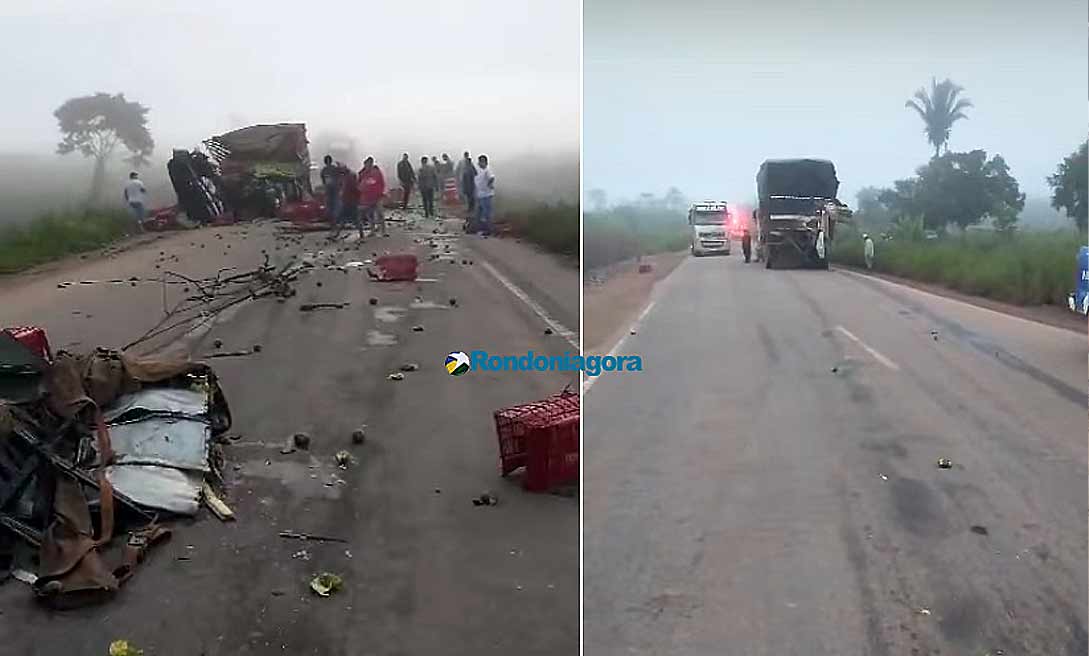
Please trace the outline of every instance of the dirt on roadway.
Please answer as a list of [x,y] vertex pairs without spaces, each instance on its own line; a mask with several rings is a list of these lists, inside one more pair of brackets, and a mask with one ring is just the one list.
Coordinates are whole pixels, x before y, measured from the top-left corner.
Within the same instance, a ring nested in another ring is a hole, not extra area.
[[[263,345],[259,354],[211,360],[221,378],[240,438],[226,446],[227,499],[239,520],[225,525],[203,510],[197,520],[176,522],[172,542],[157,548],[111,603],[56,613],[35,604],[26,585],[12,581],[0,587],[0,641],[6,654],[104,655],[113,639],[127,639],[151,656],[265,654],[575,654],[579,638],[579,514],[577,498],[523,492],[517,481],[499,478],[492,410],[548,396],[576,380],[563,374],[474,372],[457,378],[445,373],[444,357],[453,350],[559,355],[572,349],[558,334],[544,335],[542,319],[483,266],[487,258],[465,247],[465,235],[434,236],[439,223],[418,219],[416,228],[391,222],[391,238],[337,246],[339,261],[373,259],[374,253],[410,251],[421,257],[421,280],[415,283],[376,283],[359,268],[345,272],[316,268],[296,284],[298,295],[281,304],[270,298],[249,302],[221,316],[209,331],[177,342],[197,356],[211,352],[218,338],[226,351]],[[117,347],[135,338],[162,317],[163,285],[153,282],[128,283],[129,277],[156,278],[165,267],[193,276],[208,276],[222,266],[255,267],[267,252],[276,263],[308,251],[331,250],[324,233],[307,234],[298,244],[278,238],[272,223],[177,233],[110,258],[55,267],[0,283],[3,323],[44,325],[55,348]],[[344,576],[343,592],[319,599],[307,587],[311,577],[322,570]],[[346,544],[303,542],[277,537],[284,530],[342,537]],[[285,441],[297,430],[312,435],[311,450],[281,454]],[[349,302],[346,308],[299,312],[301,303]],[[357,462],[345,471],[334,465],[335,452],[349,449]],[[499,505],[476,507],[470,500],[487,490],[499,497]],[[421,366],[399,382],[386,377],[409,361]],[[365,423],[367,442],[353,446],[350,432]],[[489,264],[512,277],[527,275],[499,261]],[[442,252],[448,261],[430,261],[431,252]],[[453,233],[461,221],[444,222]]]

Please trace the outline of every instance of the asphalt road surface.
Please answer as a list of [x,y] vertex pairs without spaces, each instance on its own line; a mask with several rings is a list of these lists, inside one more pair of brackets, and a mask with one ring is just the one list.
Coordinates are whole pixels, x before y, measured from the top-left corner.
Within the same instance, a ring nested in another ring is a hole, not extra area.
[[[422,259],[419,283],[373,283],[360,268],[344,272],[318,268],[297,283],[298,295],[284,303],[262,298],[223,314],[211,329],[155,344],[201,355],[212,352],[214,339],[223,339],[223,351],[263,346],[251,356],[214,359],[241,438],[226,448],[228,500],[239,520],[225,525],[203,510],[197,521],[176,523],[172,542],[156,549],[114,600],[100,606],[54,613],[33,604],[28,587],[12,580],[0,588],[0,653],[102,656],[114,639],[127,639],[151,656],[265,654],[512,654],[565,655],[577,653],[579,636],[579,517],[576,498],[523,492],[517,481],[498,477],[493,410],[556,393],[572,380],[563,374],[474,372],[456,379],[444,371],[447,352],[480,348],[496,354],[560,354],[573,349],[560,334],[544,335],[545,320],[494,275],[496,271],[529,299],[546,298],[551,321],[567,326],[578,311],[578,272],[530,250],[515,262],[488,260],[487,250],[514,247],[439,237],[437,250],[429,246],[436,223],[420,219],[416,229],[392,223],[390,239],[371,239],[357,249],[335,253],[338,263],[372,258],[372,253],[414,251]],[[158,276],[166,268],[204,277],[225,265],[255,267],[266,250],[275,261],[330,248],[324,232],[308,235],[299,243],[278,239],[272,224],[183,232],[114,256],[0,282],[4,324],[43,324],[56,348],[88,349],[98,345],[119,346],[141,334],[162,316],[162,284],[101,282],[58,289],[56,283]],[[328,599],[310,593],[307,582],[319,570],[342,574],[346,588]],[[348,543],[301,542],[277,537],[282,529],[339,537]],[[312,435],[312,449],[283,455],[280,449],[296,430]],[[300,312],[300,303],[348,301],[347,308]],[[402,381],[387,380],[387,375],[409,361],[421,366]],[[334,465],[335,452],[350,449],[357,463],[344,471]],[[497,507],[474,507],[470,500],[488,490],[499,497]],[[366,423],[367,443],[353,447],[349,434]],[[454,262],[429,261],[430,252],[441,252]],[[183,291],[174,285],[169,291],[171,302]]]
[[585,655],[650,654],[757,656],[1075,655],[1087,652],[1087,335],[1006,316],[937,296],[844,272],[768,270],[732,257],[687,260],[656,289],[651,310],[616,352],[643,356],[642,373],[603,374],[589,389],[583,401]]

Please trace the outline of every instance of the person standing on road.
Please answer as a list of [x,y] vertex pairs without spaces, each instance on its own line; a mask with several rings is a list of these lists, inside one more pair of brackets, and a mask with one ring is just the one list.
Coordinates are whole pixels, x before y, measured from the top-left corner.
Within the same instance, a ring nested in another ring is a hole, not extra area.
[[455,167],[453,162],[447,153],[443,153],[441,162],[439,168],[439,182],[438,193],[440,196],[444,194],[448,180],[454,177],[455,173]]
[[479,155],[478,160],[479,168],[474,183],[477,200],[477,223],[482,235],[487,236],[491,234],[492,208],[495,191],[495,177],[493,171],[488,168],[488,159],[486,155]]
[[364,221],[360,223],[360,230],[361,238],[364,238],[363,231],[365,222],[371,223],[377,235],[378,226],[381,225],[382,235],[387,236],[382,209],[382,203],[386,189],[384,177],[380,169],[374,163],[373,157],[367,157],[363,167],[358,176],[358,185]]
[[335,165],[331,155],[326,155],[323,160],[324,164],[320,172],[321,181],[323,186],[326,203],[326,216],[331,222],[335,224],[340,216],[339,206],[341,177],[342,171]]
[[751,259],[751,233],[749,227],[746,226],[743,230],[742,237],[742,249],[745,263],[749,263]]
[[873,241],[868,234],[863,234],[864,246],[864,256],[866,267],[871,270],[873,269],[875,250],[875,246]]
[[418,173],[418,185],[424,208],[424,213],[426,218],[431,218],[435,216],[434,205],[435,190],[438,184],[438,173],[436,167],[428,162],[427,157],[422,157]]
[[339,234],[341,224],[358,225],[361,237],[363,240],[363,226],[360,221],[359,210],[360,195],[357,176],[345,166],[338,167],[337,182],[342,190],[338,202],[337,229],[334,236]]
[[461,171],[458,175],[458,185],[467,204],[467,210],[471,215],[476,205],[475,182],[477,171],[474,166],[469,152],[465,151],[463,155],[463,159],[459,164]]
[[412,191],[413,186],[416,181],[416,174],[409,160],[409,154],[405,153],[397,166],[397,176],[403,190],[402,209],[407,209],[408,202]]
[[123,189],[123,197],[125,202],[136,220],[138,226],[141,231],[144,229],[143,224],[146,214],[146,199],[147,193],[146,188],[139,178],[137,171],[132,171],[129,175],[129,179]]

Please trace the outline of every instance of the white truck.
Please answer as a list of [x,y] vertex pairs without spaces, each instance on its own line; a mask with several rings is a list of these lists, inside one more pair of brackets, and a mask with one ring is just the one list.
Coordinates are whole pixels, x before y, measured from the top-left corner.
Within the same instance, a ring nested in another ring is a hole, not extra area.
[[719,254],[730,255],[731,243],[729,231],[731,217],[727,203],[723,201],[703,201],[691,205],[688,214],[688,218],[690,238],[690,250],[693,256],[701,256],[707,254]]

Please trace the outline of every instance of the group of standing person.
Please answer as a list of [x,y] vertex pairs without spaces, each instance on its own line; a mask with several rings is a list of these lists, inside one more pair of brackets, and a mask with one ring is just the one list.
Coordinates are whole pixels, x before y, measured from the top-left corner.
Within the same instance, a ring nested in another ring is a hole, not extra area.
[[492,223],[493,201],[495,193],[495,176],[493,170],[489,168],[489,158],[485,155],[479,155],[475,167],[469,151],[465,151],[462,158],[455,167],[454,176],[457,181],[459,196],[465,204],[470,218],[468,232],[479,232],[483,235],[491,234]]
[[[402,189],[402,209],[406,209],[414,188],[419,190],[425,217],[432,218],[436,216],[435,205],[436,197],[446,189],[448,181],[452,180],[469,215],[468,230],[486,235],[491,234],[495,177],[486,155],[479,155],[475,163],[467,150],[456,164],[445,152],[441,157],[421,157],[418,168],[413,166],[409,154],[404,153],[396,168],[396,175]],[[386,232],[382,210],[382,201],[386,192],[386,185],[380,169],[371,157],[366,158],[362,171],[355,173],[342,164],[335,163],[330,155],[326,155],[321,173],[321,180],[325,190],[327,216],[334,224],[347,223],[359,223],[361,236],[368,221]]]
[[364,228],[369,222],[377,234],[380,229],[383,236],[388,236],[384,220],[382,204],[386,191],[386,183],[380,168],[375,165],[373,157],[367,157],[364,161],[363,168],[357,173],[353,173],[347,166],[334,162],[330,155],[325,155],[321,178],[326,197],[326,211],[329,219],[336,225],[343,223],[358,224],[361,240],[365,238]]

